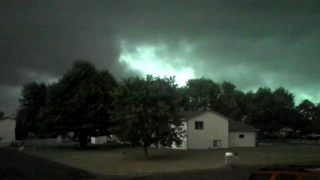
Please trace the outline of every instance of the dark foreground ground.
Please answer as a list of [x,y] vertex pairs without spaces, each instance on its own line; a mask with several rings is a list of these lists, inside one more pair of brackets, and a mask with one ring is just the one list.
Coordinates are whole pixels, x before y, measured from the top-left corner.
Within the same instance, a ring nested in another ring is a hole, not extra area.
[[[57,163],[46,160],[26,154],[22,152],[15,151],[3,149],[0,149],[0,180],[11,180],[13,179],[26,180],[77,180],[75,179],[109,180],[120,179],[118,180],[127,179],[137,179],[154,180],[159,179],[168,180],[172,179],[179,180],[179,179],[184,180],[200,180],[211,179],[218,180],[246,180],[250,174],[262,166],[234,167],[229,167],[218,169],[205,170],[201,170],[190,172],[184,172],[154,175],[150,176],[134,176],[130,177],[97,175],[92,173],[70,167]],[[314,161],[312,164],[316,164]]]

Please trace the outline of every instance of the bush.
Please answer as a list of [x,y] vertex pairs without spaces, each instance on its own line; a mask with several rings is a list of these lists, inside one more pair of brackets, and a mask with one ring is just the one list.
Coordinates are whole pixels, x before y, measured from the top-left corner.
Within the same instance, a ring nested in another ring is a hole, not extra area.
[[18,143],[14,142],[11,142],[10,147],[18,147],[19,146]]

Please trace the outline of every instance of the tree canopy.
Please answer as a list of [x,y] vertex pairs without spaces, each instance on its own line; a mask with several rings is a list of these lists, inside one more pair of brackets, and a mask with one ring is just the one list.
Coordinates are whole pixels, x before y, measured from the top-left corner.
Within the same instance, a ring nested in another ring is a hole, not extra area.
[[112,104],[114,108],[111,112],[111,119],[116,125],[111,128],[111,131],[118,137],[133,144],[142,144],[147,157],[147,149],[151,144],[158,145],[171,146],[172,142],[181,143],[180,134],[175,128],[181,126],[181,118],[179,108],[179,98],[177,95],[177,85],[173,77],[167,78],[154,77],[149,74],[145,79],[137,77],[126,78],[112,94],[114,100]]
[[39,83],[34,81],[34,82],[27,83],[23,85],[20,96],[19,101],[19,109],[18,107],[16,117],[17,123],[16,136],[20,139],[21,139],[25,138],[28,134],[28,132],[31,133],[39,135],[40,131],[39,122],[39,113],[41,108],[45,106],[46,101],[47,85],[44,83]]
[[[31,82],[23,85],[16,117],[17,121],[16,130],[17,136],[21,139],[27,137],[30,132],[42,137],[65,135],[71,132],[75,135],[70,138],[79,143],[80,147],[86,147],[90,136],[115,135],[123,141],[129,142],[134,145],[142,144],[147,156],[147,149],[151,144],[169,146],[174,142],[180,144],[182,132],[176,130],[181,124],[181,111],[211,109],[237,121],[243,121],[254,126],[263,126],[270,125],[287,126],[304,133],[320,133],[320,103],[316,104],[307,99],[295,105],[295,95],[282,86],[275,89],[267,87],[261,87],[254,91],[243,92],[232,83],[227,81],[217,82],[204,77],[195,79],[189,79],[184,87],[178,87],[174,77],[154,77],[148,74],[145,78],[139,77],[128,77],[118,83],[108,70],[98,70],[92,63],[85,61],[76,61],[56,82],[49,84],[38,82]],[[4,114],[0,112],[0,118]]]
[[49,132],[58,135],[65,135],[70,132],[74,133],[73,140],[78,142],[83,149],[87,146],[88,138],[91,136],[104,135],[108,135],[109,117],[108,111],[110,110],[112,100],[109,93],[117,86],[117,83],[113,76],[106,70],[102,71],[97,70],[93,64],[85,61],[76,61],[70,69],[56,82],[49,85],[47,93],[47,103],[45,107],[41,109],[42,128],[45,132]]

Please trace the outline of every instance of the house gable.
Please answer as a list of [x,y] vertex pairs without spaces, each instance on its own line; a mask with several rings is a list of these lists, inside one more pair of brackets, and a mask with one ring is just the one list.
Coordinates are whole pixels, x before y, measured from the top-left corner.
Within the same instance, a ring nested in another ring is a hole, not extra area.
[[6,142],[10,142],[15,141],[15,131],[16,121],[14,119],[10,118],[1,118],[0,121],[0,143]]
[[14,124],[15,127],[16,121],[17,120],[10,118],[1,118],[0,120],[0,124],[3,126],[8,126]]
[[257,129],[251,126],[239,121],[230,120],[229,123],[229,132],[256,132],[260,130],[258,129]]
[[0,121],[8,120],[17,121],[15,119],[8,117],[2,117],[1,119],[0,117]]
[[182,117],[183,116],[185,120],[191,119],[198,116],[208,113],[210,113],[220,117],[221,118],[225,119],[226,120],[231,120],[231,119],[217,112],[209,110],[204,110],[202,111],[189,111],[183,112],[183,113]]
[[[228,148],[228,131],[229,121],[222,116],[218,114],[207,111],[205,112],[188,112],[193,116],[186,116],[187,124],[187,140],[188,148],[193,149],[197,149],[220,148]],[[219,147],[215,147],[215,142],[216,140]],[[198,128],[201,127],[203,128]]]

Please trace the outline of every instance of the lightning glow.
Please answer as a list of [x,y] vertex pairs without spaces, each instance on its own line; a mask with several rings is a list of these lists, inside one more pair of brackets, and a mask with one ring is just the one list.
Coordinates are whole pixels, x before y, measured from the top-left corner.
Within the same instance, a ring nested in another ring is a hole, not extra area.
[[[151,74],[155,76],[159,76],[162,77],[167,76],[167,77],[171,76],[175,76],[177,84],[181,86],[185,85],[187,80],[195,77],[194,71],[191,67],[185,66],[175,67],[171,64],[170,64],[168,60],[171,59],[176,62],[183,62],[182,58],[176,57],[172,57],[168,56],[160,57],[157,55],[161,51],[166,50],[166,46],[161,45],[157,46],[142,46],[136,47],[134,51],[129,52],[127,49],[123,49],[123,52],[120,57],[120,62],[125,62],[131,69],[138,70],[142,71],[145,75],[147,74]],[[190,52],[192,49],[192,47],[186,47],[186,51]],[[164,52],[160,54],[165,54]]]

